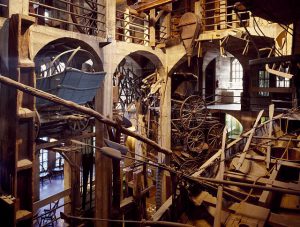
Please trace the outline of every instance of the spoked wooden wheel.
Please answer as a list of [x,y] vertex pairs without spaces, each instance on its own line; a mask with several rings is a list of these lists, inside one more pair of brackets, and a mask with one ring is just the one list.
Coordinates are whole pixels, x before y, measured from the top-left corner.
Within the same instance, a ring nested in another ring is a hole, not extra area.
[[72,119],[68,121],[68,125],[70,129],[74,132],[81,132],[83,131],[88,127],[90,120],[88,116],[80,115],[80,116],[76,114],[74,115],[78,116],[78,119]]
[[187,137],[186,141],[189,150],[194,152],[201,153],[205,143],[205,136],[202,130],[198,129],[194,129],[196,130],[191,131]]
[[182,104],[180,111],[180,116],[183,127],[188,130],[193,130],[198,128],[202,125],[206,118],[207,113],[206,104],[204,100],[199,96],[195,95],[192,95],[187,98]]
[[81,33],[92,35],[97,35],[98,32],[97,27],[97,0],[71,0],[71,2],[70,9],[72,13],[71,16],[72,20],[75,24],[77,30]]
[[222,136],[224,127],[225,126],[220,123],[216,123],[209,129],[207,137],[207,141],[210,149],[220,148],[222,143]]

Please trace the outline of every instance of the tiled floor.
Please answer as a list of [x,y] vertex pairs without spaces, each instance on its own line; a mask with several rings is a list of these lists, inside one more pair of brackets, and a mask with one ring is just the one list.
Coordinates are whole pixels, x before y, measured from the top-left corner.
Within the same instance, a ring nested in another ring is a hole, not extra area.
[[[64,181],[61,177],[51,178],[51,184],[48,180],[44,182],[44,183],[40,185],[40,200],[47,198],[64,190]],[[35,227],[40,226],[55,226],[59,227],[64,226],[63,221],[60,219],[55,222],[48,224],[46,224],[52,221],[48,220],[41,220],[44,218],[39,218],[38,223],[37,221],[34,225]],[[51,205],[47,205],[47,206],[40,208],[38,214],[39,216],[43,214],[45,212],[45,208],[49,210],[50,206]],[[60,212],[63,212],[63,207],[57,209],[55,214],[56,218],[60,218]],[[63,198],[59,200],[59,202],[58,206],[60,206],[64,203]],[[53,207],[53,202],[52,205]]]

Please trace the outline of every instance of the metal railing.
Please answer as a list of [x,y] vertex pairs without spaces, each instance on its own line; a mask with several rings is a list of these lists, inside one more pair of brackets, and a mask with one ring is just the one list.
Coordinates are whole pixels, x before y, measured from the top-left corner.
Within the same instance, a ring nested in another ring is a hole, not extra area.
[[246,26],[249,26],[250,18],[250,13],[247,11],[243,12],[239,12],[238,15],[235,13],[233,5],[228,5],[227,0],[202,0],[201,4],[201,8],[203,9],[201,13],[202,15],[202,19],[203,29],[204,31],[219,30],[234,28],[241,27],[242,25],[241,23]]
[[124,12],[122,11],[117,10],[116,13],[116,40],[139,44],[143,45],[147,45],[149,44],[150,36],[149,20],[135,15],[130,14],[129,11]]
[[73,31],[96,36],[105,37],[106,33],[106,24],[105,5],[97,2],[99,1],[93,0],[76,1],[72,0],[59,0],[55,1],[51,4],[44,3],[44,1],[36,0],[29,0],[29,15],[36,17],[38,24],[43,25],[54,27],[66,30]]
[[3,0],[5,1],[0,1],[0,17],[8,17],[8,5],[7,1]]

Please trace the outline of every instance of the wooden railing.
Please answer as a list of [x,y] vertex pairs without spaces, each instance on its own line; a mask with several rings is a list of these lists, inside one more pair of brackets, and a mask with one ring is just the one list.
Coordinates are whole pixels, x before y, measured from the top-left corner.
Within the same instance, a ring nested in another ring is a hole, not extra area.
[[125,12],[117,10],[116,13],[116,40],[139,44],[144,45],[149,45],[150,35],[149,21],[147,18],[143,18],[135,15],[130,14],[129,11],[125,11]]
[[201,15],[203,27],[204,32],[205,31],[220,30],[240,27],[242,26],[241,22],[245,26],[249,26],[250,15],[248,11],[243,12],[239,12],[237,16],[236,12],[234,10],[234,6],[232,5],[228,5],[228,1],[226,0],[202,0],[201,3],[201,9],[202,7]]
[[43,25],[54,27],[58,28],[82,33],[90,35],[105,37],[106,33],[106,22],[105,7],[104,0],[101,4],[99,0],[85,0],[81,1],[77,0],[57,0],[50,4],[44,3],[44,1],[36,0],[29,0],[29,15],[36,17],[38,24]]

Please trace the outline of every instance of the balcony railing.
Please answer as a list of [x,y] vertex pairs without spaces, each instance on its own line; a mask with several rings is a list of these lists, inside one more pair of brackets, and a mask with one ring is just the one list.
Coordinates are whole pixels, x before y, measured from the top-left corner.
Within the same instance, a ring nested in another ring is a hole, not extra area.
[[8,5],[7,0],[2,0],[2,1],[0,0],[0,17],[8,17]]
[[129,11],[124,12],[122,11],[117,10],[116,13],[116,40],[134,43],[145,45],[149,45],[150,35],[149,29],[150,31],[149,24],[149,20],[135,15],[130,14]]
[[106,26],[105,3],[99,3],[99,0],[63,0],[51,1],[29,0],[29,15],[36,17],[38,24],[82,33],[96,36],[105,37],[106,33]]
[[201,15],[202,13],[202,19],[203,29],[204,31],[219,30],[234,28],[241,27],[243,22],[244,26],[249,26],[250,15],[248,11],[243,12],[239,12],[238,15],[235,13],[233,5],[228,5],[228,1],[226,0],[202,0],[201,5],[202,10]]

